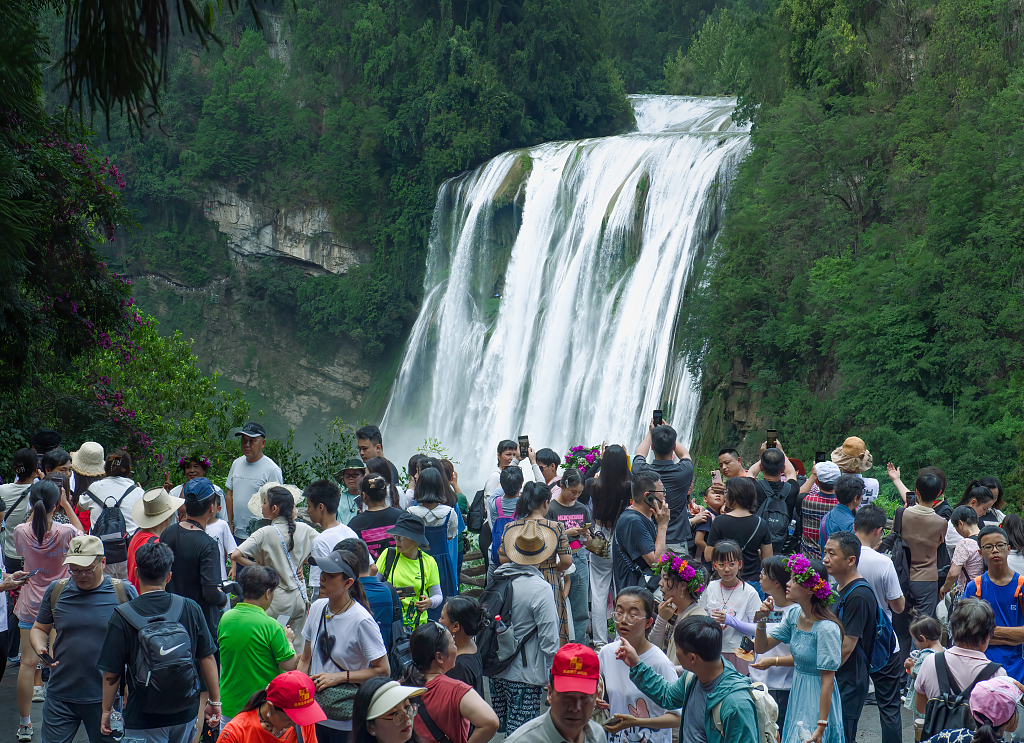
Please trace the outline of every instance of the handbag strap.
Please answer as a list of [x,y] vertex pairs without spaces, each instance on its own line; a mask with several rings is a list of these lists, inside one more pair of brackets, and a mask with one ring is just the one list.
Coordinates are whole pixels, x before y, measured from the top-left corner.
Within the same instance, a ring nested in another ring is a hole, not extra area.
[[[319,647],[319,638],[322,633],[326,633],[329,639],[331,636],[326,624],[326,615],[329,607],[329,603],[326,603],[321,614],[317,635],[317,652]],[[333,657],[333,652],[329,657],[331,662],[340,670],[343,670]]]
[[443,732],[439,728],[429,715],[425,704],[419,704],[417,714],[424,723],[435,740],[439,743],[453,743],[449,737]]
[[291,571],[291,576],[296,582],[296,590],[303,594],[305,600],[305,593],[302,589],[302,584],[298,577],[298,572],[293,562],[285,541],[277,525],[273,525],[279,537]]

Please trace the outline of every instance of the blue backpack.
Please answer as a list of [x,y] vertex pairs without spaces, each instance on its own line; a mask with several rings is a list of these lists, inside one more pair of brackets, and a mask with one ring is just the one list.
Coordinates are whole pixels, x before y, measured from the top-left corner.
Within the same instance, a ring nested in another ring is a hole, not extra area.
[[859,585],[867,586],[875,598],[876,612],[876,628],[870,654],[867,658],[869,673],[875,673],[881,670],[888,662],[895,650],[896,644],[896,636],[890,621],[880,605],[871,585],[865,579],[859,579],[852,583],[840,598],[838,610],[838,618],[842,621],[846,597]]
[[506,516],[501,503],[502,497],[500,494],[496,500],[496,505],[497,517],[492,527],[491,561],[496,567],[499,562],[499,549],[502,542],[503,532],[507,525],[514,521],[514,516]]

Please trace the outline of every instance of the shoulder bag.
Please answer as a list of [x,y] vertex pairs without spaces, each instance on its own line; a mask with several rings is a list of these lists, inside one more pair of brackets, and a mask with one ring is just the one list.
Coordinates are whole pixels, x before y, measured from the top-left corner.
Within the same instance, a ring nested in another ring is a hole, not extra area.
[[[359,688],[358,684],[344,683],[316,691],[314,696],[315,700],[323,710],[328,719],[335,721],[351,721],[353,712],[353,700]],[[329,661],[341,670],[340,666],[333,658],[332,654],[337,639],[329,634],[326,623],[327,608],[326,604],[322,612],[316,638],[316,651],[320,654],[321,660],[324,665]]]

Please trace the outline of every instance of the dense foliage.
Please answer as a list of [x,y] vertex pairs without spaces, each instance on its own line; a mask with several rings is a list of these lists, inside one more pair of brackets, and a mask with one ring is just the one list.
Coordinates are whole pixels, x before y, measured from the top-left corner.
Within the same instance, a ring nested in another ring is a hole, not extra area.
[[695,45],[665,68],[668,86],[693,85],[702,92],[739,93],[743,110],[755,117],[751,152],[741,167],[730,198],[727,221],[687,324],[688,343],[705,351],[694,360],[710,389],[731,372],[735,358],[752,376],[751,392],[766,395],[759,411],[760,423],[774,424],[792,451],[831,448],[849,431],[864,435],[878,462],[895,461],[908,473],[927,463],[942,465],[960,489],[971,478],[990,473],[1020,483],[1018,452],[1024,449],[1024,390],[1022,328],[1024,324],[1024,177],[1020,167],[1024,150],[1024,67],[1021,63],[1021,4],[999,0],[866,3],[849,0],[778,0],[763,16],[718,13]]

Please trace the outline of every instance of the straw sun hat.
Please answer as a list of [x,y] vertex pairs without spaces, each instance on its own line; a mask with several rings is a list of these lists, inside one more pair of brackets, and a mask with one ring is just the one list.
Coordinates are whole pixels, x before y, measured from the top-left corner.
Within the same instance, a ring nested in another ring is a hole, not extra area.
[[84,476],[101,476],[105,475],[104,466],[104,448],[97,442],[84,442],[77,451],[71,452],[72,468],[75,472]]
[[550,558],[557,548],[558,536],[554,529],[534,519],[528,519],[522,522],[512,523],[505,528],[502,538],[502,542],[506,555],[512,562],[523,565],[537,565]]
[[836,448],[831,454],[831,460],[844,472],[862,473],[871,468],[873,463],[872,455],[866,448],[864,441],[858,437],[852,436],[847,438],[841,446]]
[[272,488],[277,487],[282,487],[290,492],[296,505],[302,498],[302,492],[297,486],[289,484],[283,484],[273,481],[264,484],[259,491],[251,496],[248,502],[248,508],[250,513],[258,517],[262,512],[262,507],[266,500],[268,491]]

